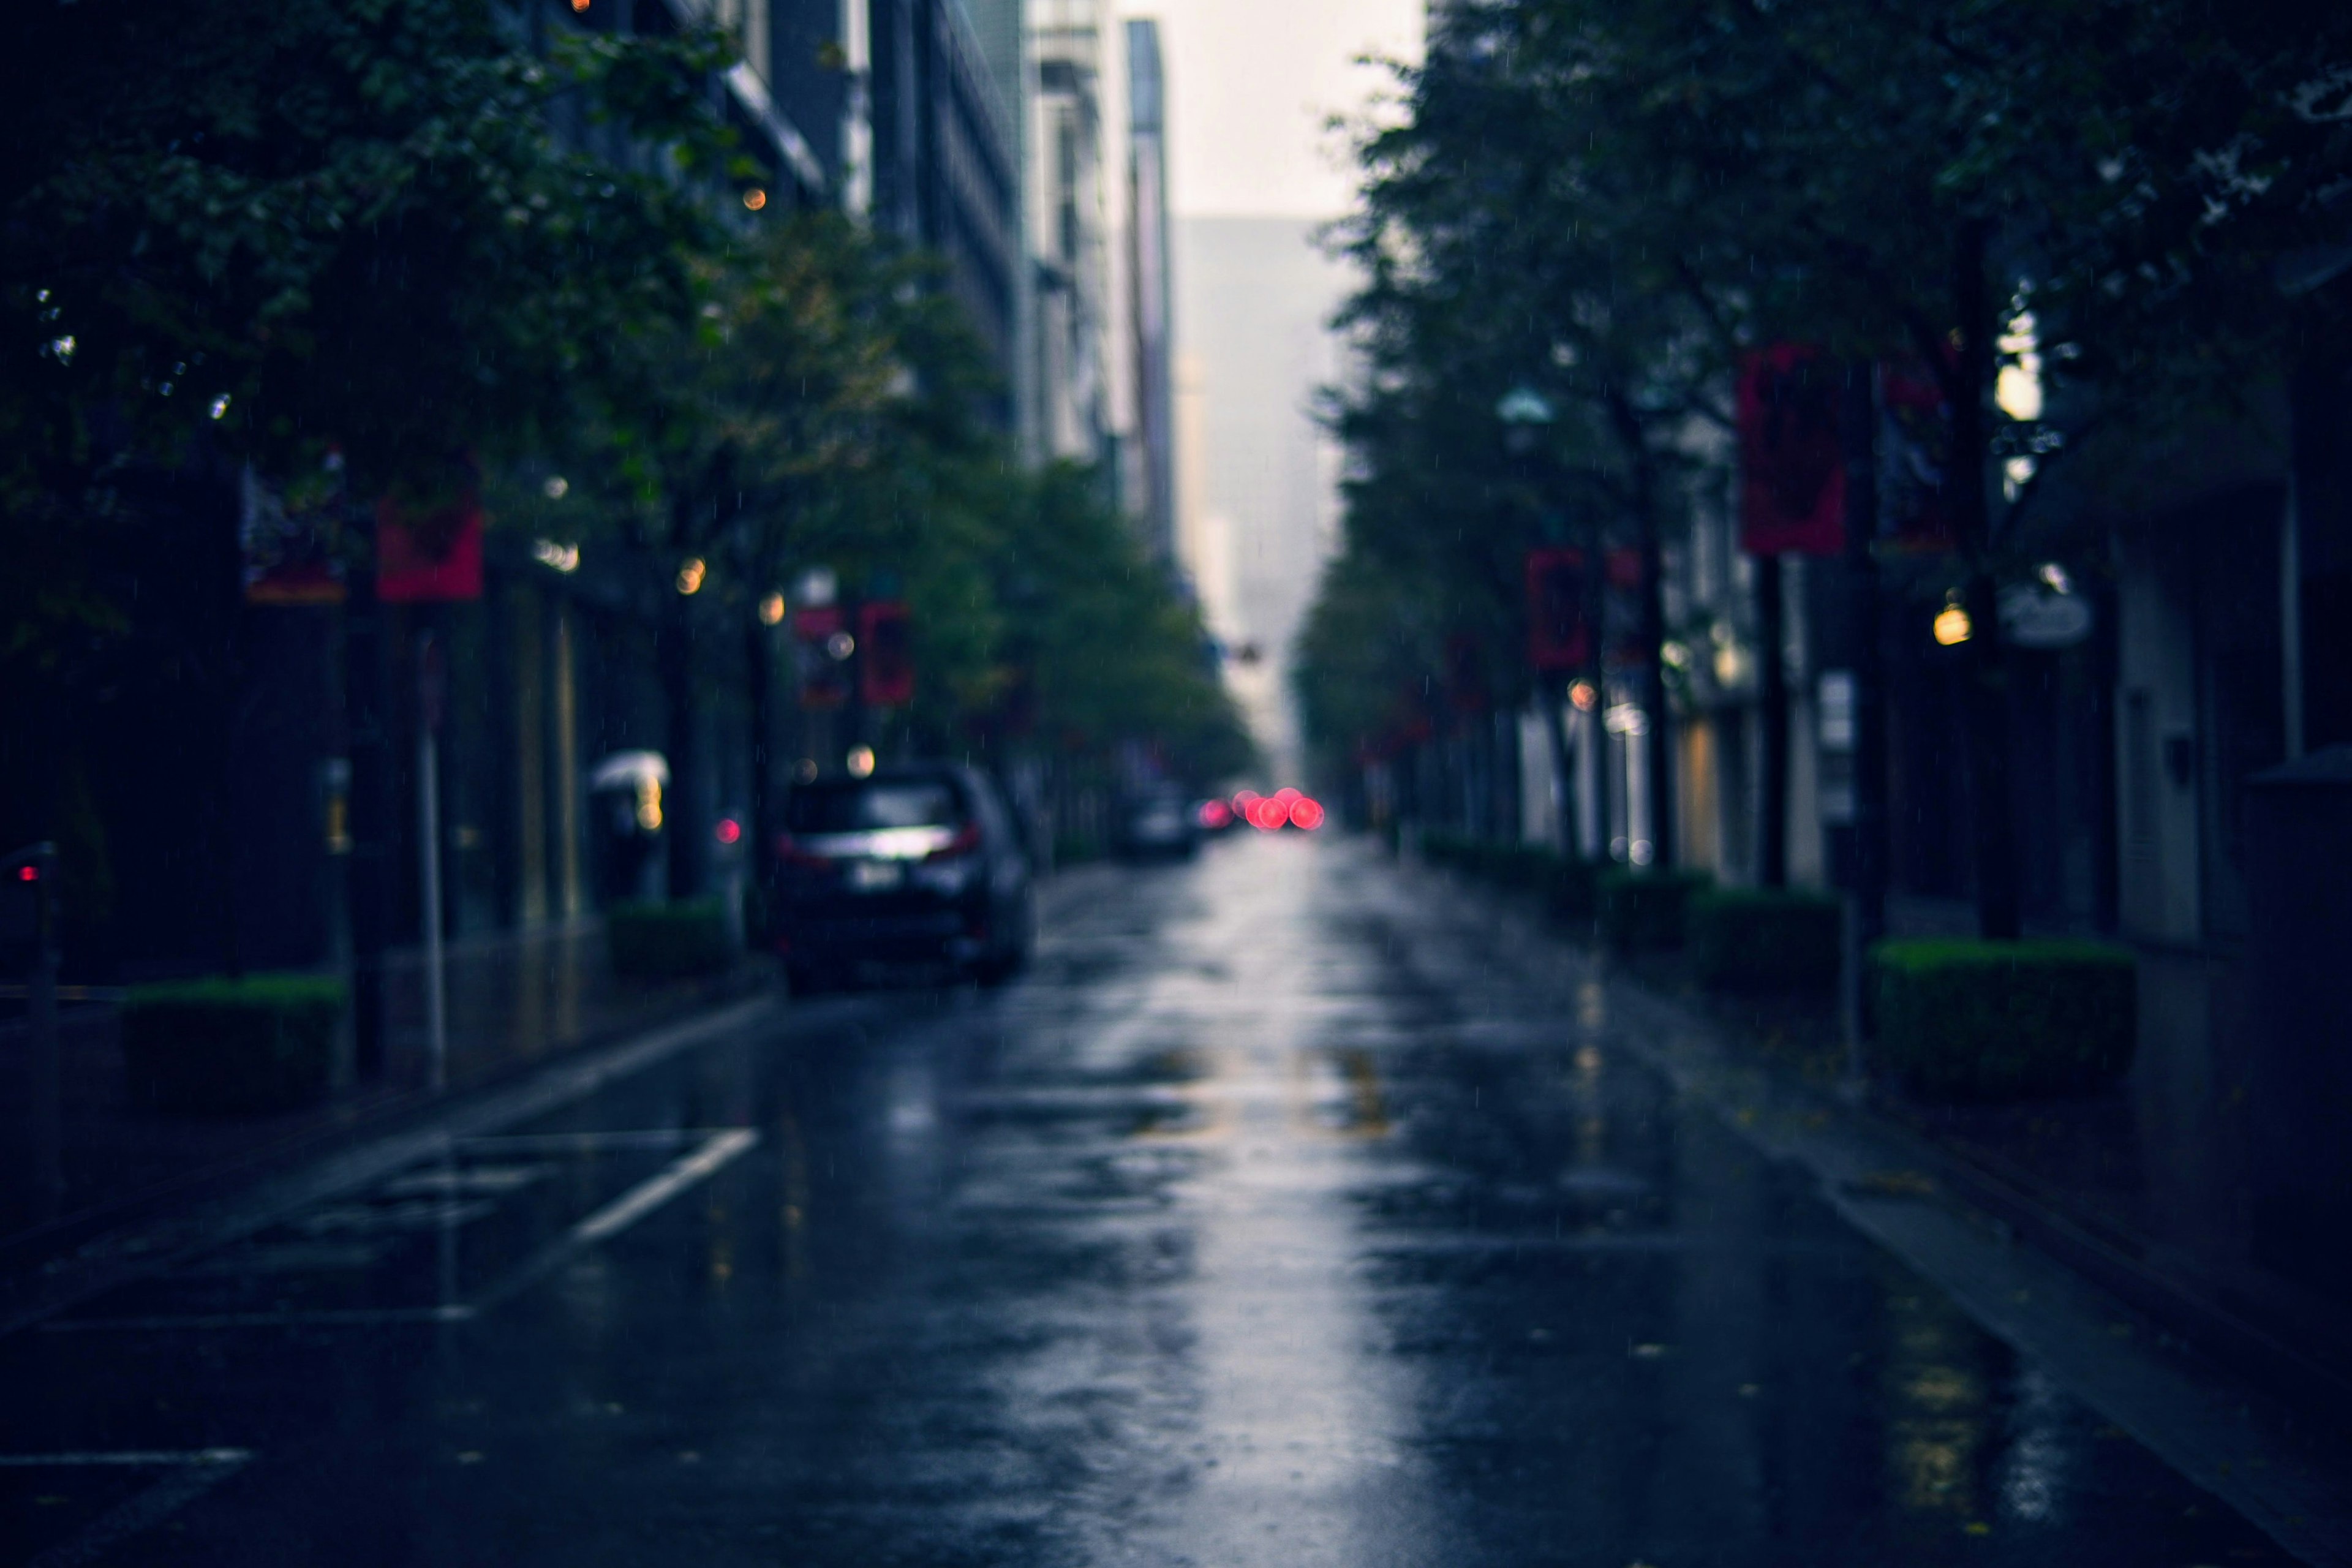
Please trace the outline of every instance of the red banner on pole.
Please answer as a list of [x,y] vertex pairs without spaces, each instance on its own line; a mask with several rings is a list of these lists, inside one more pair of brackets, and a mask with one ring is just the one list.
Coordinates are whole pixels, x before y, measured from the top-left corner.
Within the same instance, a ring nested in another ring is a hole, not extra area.
[[1845,484],[1839,431],[1839,366],[1825,353],[1811,345],[1779,343],[1748,355],[1738,387],[1738,416],[1741,466],[1741,548],[1750,554],[1836,555],[1843,551]]
[[478,495],[470,482],[447,502],[428,511],[408,511],[389,496],[377,502],[377,595],[384,603],[417,603],[479,600],[483,593],[483,516]]
[[1555,546],[1529,551],[1525,561],[1529,666],[1538,672],[1570,671],[1583,667],[1590,659],[1591,643],[1586,610],[1587,580],[1582,550]]
[[871,707],[897,707],[911,701],[915,689],[915,669],[909,640],[910,615],[904,603],[886,601],[866,604],[859,609],[860,699]]

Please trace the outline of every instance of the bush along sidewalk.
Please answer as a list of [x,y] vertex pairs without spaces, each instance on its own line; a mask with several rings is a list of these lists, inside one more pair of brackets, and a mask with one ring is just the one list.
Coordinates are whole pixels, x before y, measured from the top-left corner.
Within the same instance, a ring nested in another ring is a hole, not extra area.
[[267,974],[236,979],[218,978],[134,986],[126,996],[122,1016],[122,1042],[131,1099],[137,1107],[185,1114],[264,1113],[292,1109],[323,1099],[330,1085],[336,1027],[346,1004],[343,984],[336,979],[300,974]]
[[1837,898],[1822,893],[1786,889],[1708,888],[1690,895],[1685,915],[1686,946],[1694,977],[1707,989],[1747,992],[1828,992],[1835,986],[1841,962],[1843,908]]
[[732,967],[736,954],[721,901],[711,899],[673,903],[637,903],[620,906],[609,911],[605,926],[614,973],[628,978],[656,980],[690,978],[719,973]]
[[2130,1065],[2136,1035],[2135,958],[2127,949],[2086,942],[1922,940],[1884,942],[1873,951],[1878,1058],[1916,1098],[1929,1101],[2000,1101],[2084,1092],[2118,1079]]
[[1685,940],[1685,919],[1691,897],[1712,887],[1712,879],[1702,872],[1612,868],[1601,872],[1596,884],[1597,912],[1601,937],[1611,945],[1622,951],[1660,951],[1680,948]]

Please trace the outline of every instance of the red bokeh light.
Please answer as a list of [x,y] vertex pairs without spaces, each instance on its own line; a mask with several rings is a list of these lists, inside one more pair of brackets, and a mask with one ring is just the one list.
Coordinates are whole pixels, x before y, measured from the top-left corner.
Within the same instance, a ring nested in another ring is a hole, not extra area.
[[1303,792],[1292,786],[1285,786],[1277,791],[1274,798],[1287,805],[1297,802],[1303,797]]
[[1249,823],[1260,831],[1271,833],[1279,830],[1288,818],[1289,808],[1286,804],[1276,799],[1261,797],[1252,803],[1246,814]]
[[1229,826],[1234,818],[1234,811],[1223,800],[1211,799],[1202,802],[1197,810],[1197,819],[1202,827],[1212,830],[1220,830]]
[[714,826],[714,835],[718,842],[724,846],[731,846],[739,842],[742,835],[742,829],[739,822],[731,818],[722,818]]
[[1315,799],[1303,796],[1290,805],[1288,816],[1291,825],[1302,830],[1311,832],[1319,828],[1326,817],[1325,810]]

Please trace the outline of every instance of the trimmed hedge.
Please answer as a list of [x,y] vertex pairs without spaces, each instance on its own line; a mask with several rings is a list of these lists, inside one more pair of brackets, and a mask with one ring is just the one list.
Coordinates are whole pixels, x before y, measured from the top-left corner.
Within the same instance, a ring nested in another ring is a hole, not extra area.
[[1702,985],[1719,990],[1825,990],[1834,986],[1842,960],[1843,907],[1837,898],[1815,892],[1765,889],[1707,889],[1690,897],[1685,914],[1685,935],[1694,974]]
[[736,956],[723,907],[717,899],[674,903],[636,903],[619,906],[607,912],[606,921],[609,948],[615,973],[629,978],[664,980],[720,973],[731,966]]
[[1937,940],[1882,942],[1874,952],[1878,1057],[1921,1100],[1949,1101],[1997,1101],[2082,1092],[2113,1081],[2129,1068],[2136,1039],[2135,960],[2126,949],[2086,942]]
[[122,1042],[131,1097],[136,1105],[178,1113],[225,1114],[278,1111],[323,1099],[330,1086],[336,1027],[345,1005],[345,989],[340,980],[304,974],[266,974],[237,979],[215,978],[133,986],[122,1012]]
[[1612,945],[1626,950],[1662,950],[1680,947],[1685,941],[1686,907],[1694,895],[1712,886],[1712,879],[1703,872],[1667,870],[1656,872],[1613,867],[1601,872],[1597,880],[1597,910],[1601,934]]

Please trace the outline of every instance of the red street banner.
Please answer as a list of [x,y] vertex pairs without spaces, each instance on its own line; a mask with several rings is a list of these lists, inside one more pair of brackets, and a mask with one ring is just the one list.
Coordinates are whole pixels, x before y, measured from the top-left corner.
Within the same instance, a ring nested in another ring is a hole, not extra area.
[[377,595],[384,603],[417,603],[479,600],[483,593],[483,516],[477,493],[470,482],[449,500],[427,512],[411,512],[389,496],[377,502]]
[[859,680],[861,700],[870,707],[897,707],[911,701],[915,689],[915,671],[909,642],[910,614],[905,603],[887,601],[867,604],[860,607],[858,641],[861,657]]
[[1586,584],[1583,552],[1573,548],[1557,547],[1530,550],[1525,559],[1528,663],[1538,672],[1571,671],[1581,668],[1589,661],[1591,644],[1585,607]]
[[1751,554],[1837,555],[1844,547],[1844,475],[1838,425],[1839,366],[1826,353],[1808,344],[1780,343],[1748,354],[1738,387],[1738,417],[1741,466],[1741,549]]

